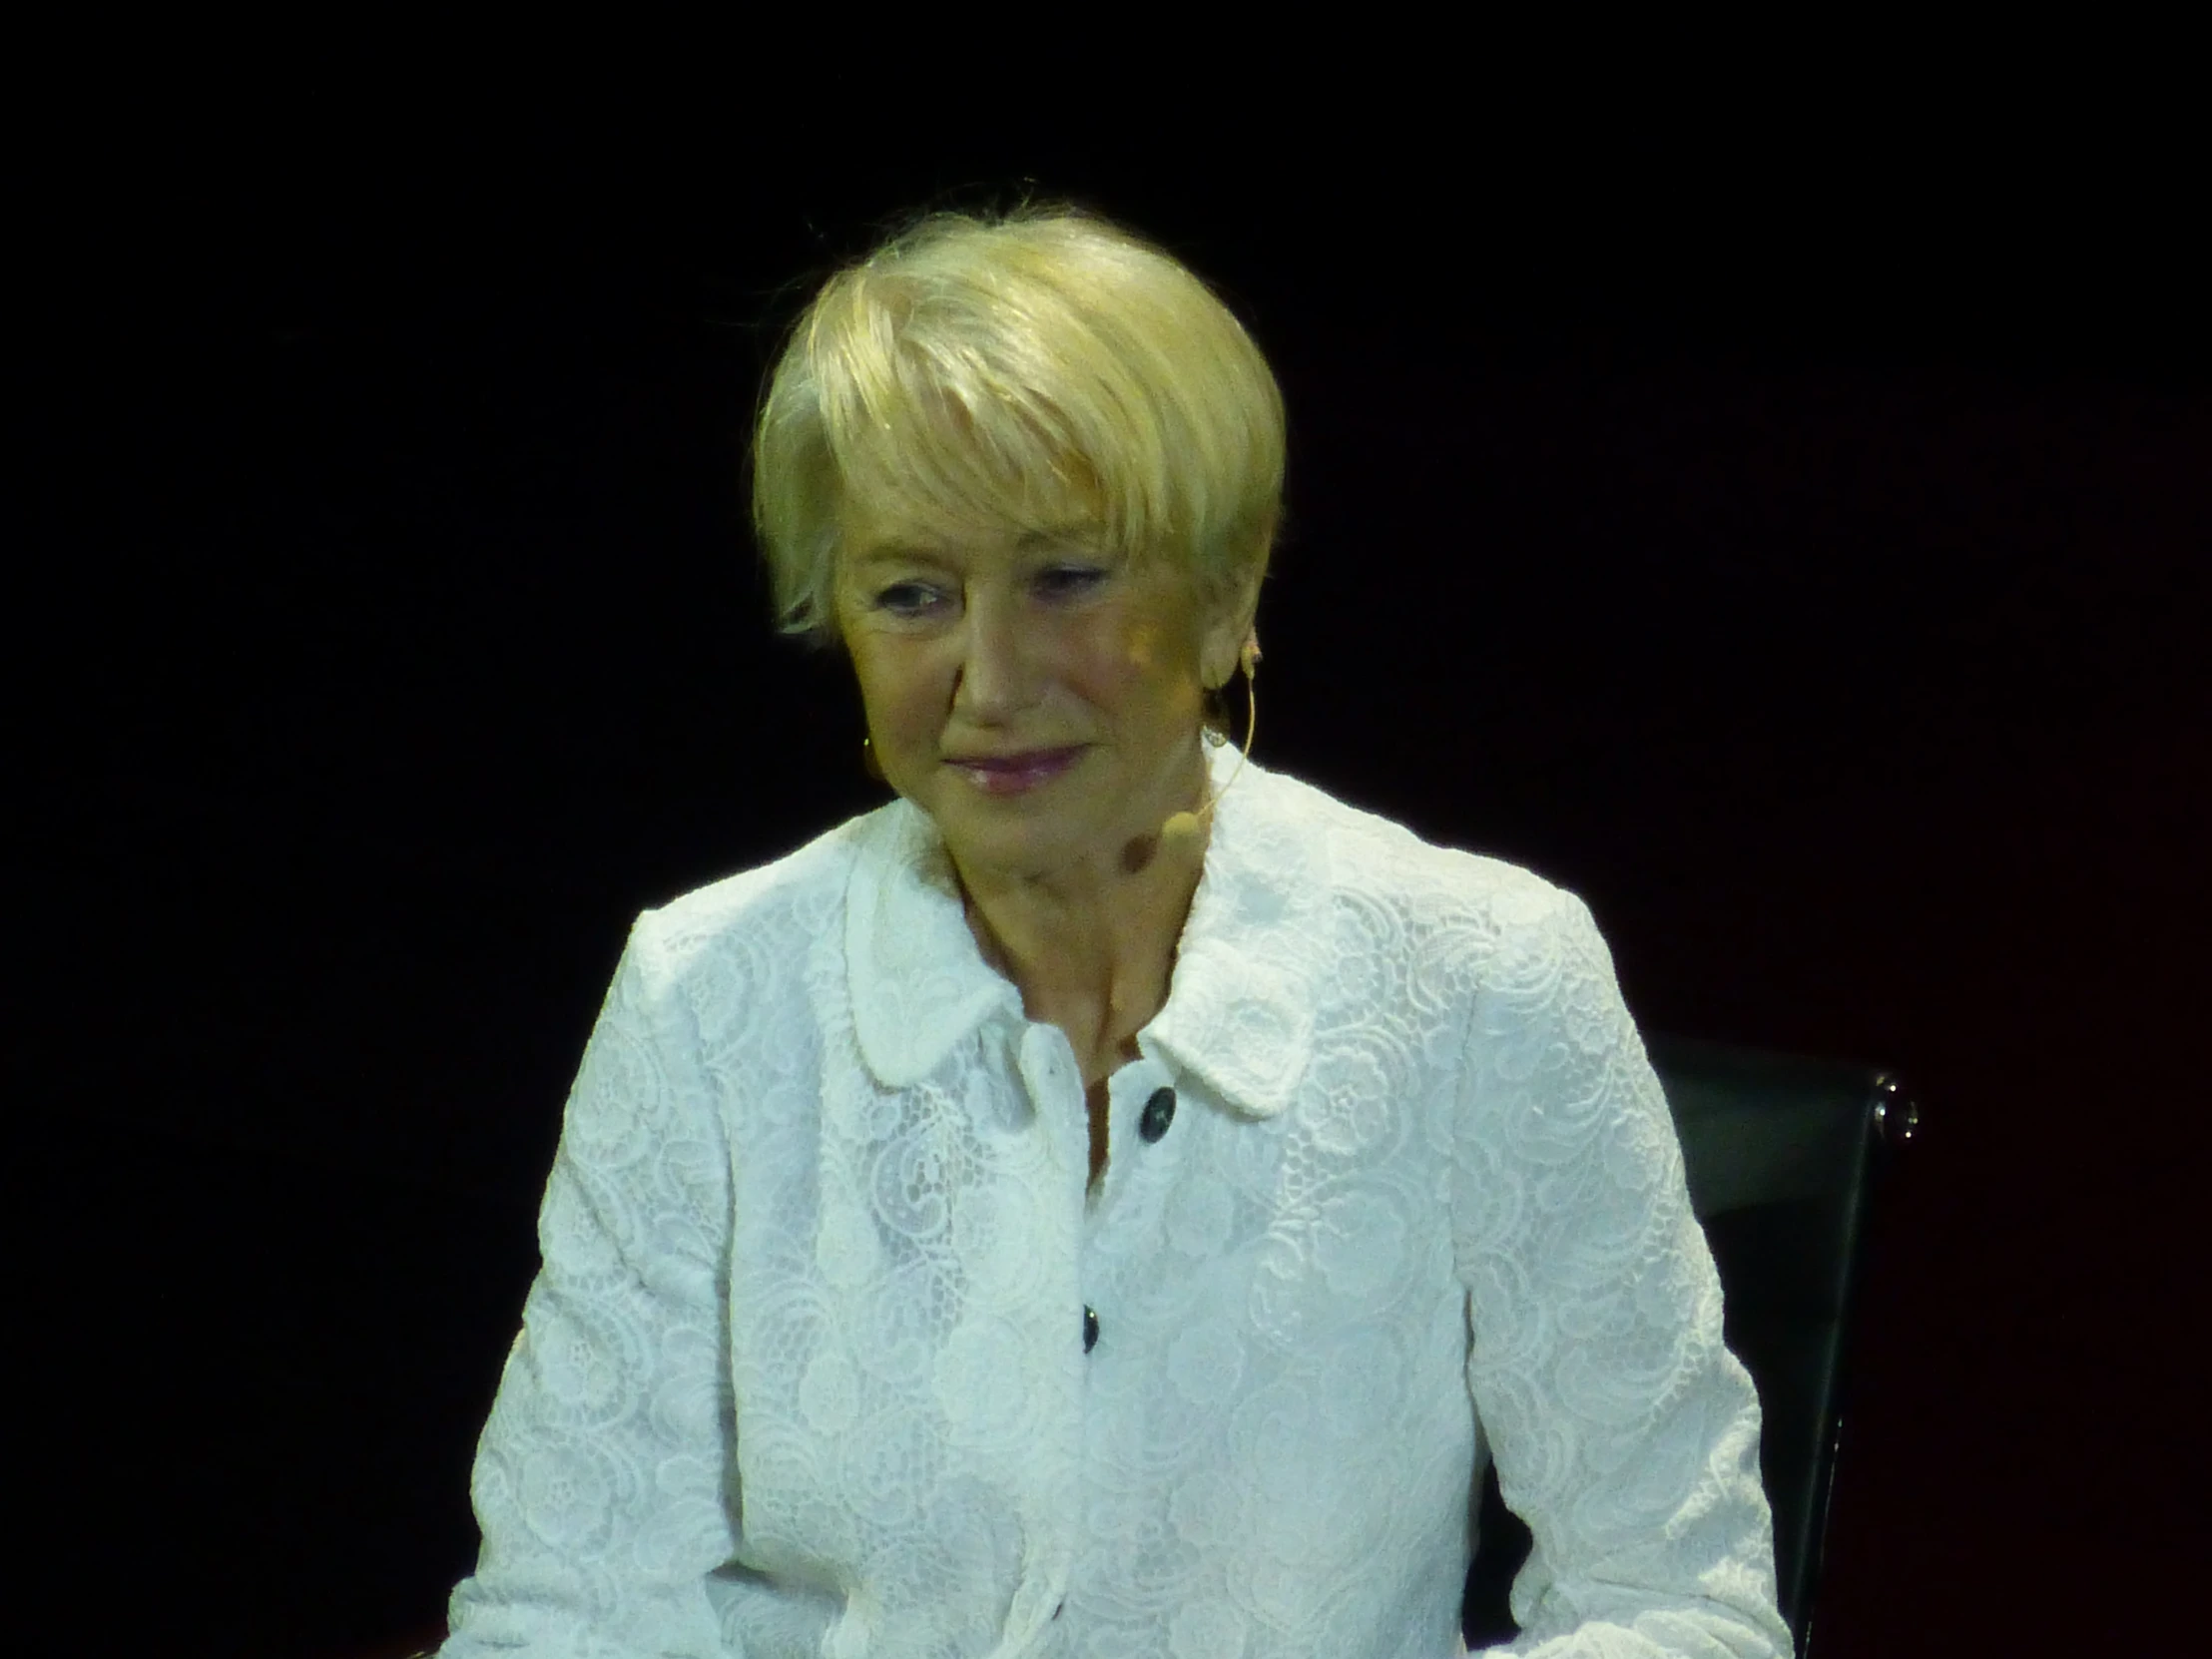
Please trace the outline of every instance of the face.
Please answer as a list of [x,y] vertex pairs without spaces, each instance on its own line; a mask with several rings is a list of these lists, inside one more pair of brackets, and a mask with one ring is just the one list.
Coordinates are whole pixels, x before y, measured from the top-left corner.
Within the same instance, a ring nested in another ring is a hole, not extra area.
[[1204,685],[1224,683],[1235,663],[1241,617],[1201,607],[1192,582],[1160,561],[1129,561],[1077,527],[1062,535],[923,536],[848,510],[837,584],[838,620],[859,681],[873,747],[888,783],[933,818],[963,873],[1037,877],[1118,866],[1132,841],[1157,832],[1167,816],[1198,805],[1204,777],[1199,736]]

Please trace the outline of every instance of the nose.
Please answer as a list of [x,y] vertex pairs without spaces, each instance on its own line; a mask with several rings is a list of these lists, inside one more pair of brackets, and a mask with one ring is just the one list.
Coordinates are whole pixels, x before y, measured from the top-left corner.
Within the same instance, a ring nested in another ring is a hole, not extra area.
[[954,707],[976,723],[998,723],[1022,711],[1034,696],[1034,675],[1019,609],[1007,596],[986,590],[970,592],[966,603]]

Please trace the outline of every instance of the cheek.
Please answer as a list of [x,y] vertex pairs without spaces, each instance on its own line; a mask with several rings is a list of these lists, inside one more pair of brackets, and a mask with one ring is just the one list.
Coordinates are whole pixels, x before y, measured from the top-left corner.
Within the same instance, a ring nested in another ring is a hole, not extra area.
[[871,644],[853,651],[853,665],[868,726],[877,746],[905,749],[934,745],[944,705],[928,662],[917,654]]
[[1109,710],[1127,703],[1157,672],[1154,647],[1142,632],[1120,627],[1098,628],[1073,627],[1060,630],[1049,656],[1052,677],[1084,702]]
[[1196,718],[1202,701],[1194,650],[1184,631],[1166,620],[1150,619],[1135,623],[1084,656],[1083,671],[1086,688],[1096,702],[1132,713],[1146,713],[1173,721]]

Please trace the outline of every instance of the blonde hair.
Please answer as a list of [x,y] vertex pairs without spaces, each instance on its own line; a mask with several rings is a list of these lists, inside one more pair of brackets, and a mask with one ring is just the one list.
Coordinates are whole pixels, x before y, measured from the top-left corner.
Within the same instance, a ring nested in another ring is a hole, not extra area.
[[833,597],[842,508],[849,499],[925,532],[1060,532],[1079,522],[1129,556],[1168,558],[1214,595],[1258,585],[1279,521],[1285,454],[1281,392],[1261,352],[1223,302],[1180,263],[1150,244],[1078,209],[1030,207],[991,221],[958,213],[931,215],[827,282],[797,322],[764,396],[753,443],[753,516],[784,629],[828,641],[837,633]]

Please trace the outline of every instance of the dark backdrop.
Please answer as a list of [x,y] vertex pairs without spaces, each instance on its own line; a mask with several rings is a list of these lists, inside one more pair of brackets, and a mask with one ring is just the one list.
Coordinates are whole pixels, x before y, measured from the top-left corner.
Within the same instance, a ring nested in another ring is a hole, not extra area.
[[1590,900],[1649,1029],[1888,1063],[1918,1084],[1929,1127],[1883,1219],[1821,1617],[1830,1654],[2070,1651],[2171,1634],[2207,1548],[2202,1382],[2192,1353],[2205,1155],[2206,687],[2202,640],[2212,452],[2200,255],[2137,161],[1994,144],[1975,154],[1762,158],[1758,146],[1568,170],[1423,141],[1415,156],[1144,161],[1104,150],[904,144],[859,165],[771,166],[753,133],[648,140],[136,143],[113,169],[57,175],[33,462],[36,560],[14,623],[41,811],[28,1053],[64,1061],[28,1092],[26,1267],[51,1400],[23,1466],[63,1582],[137,1651],[344,1655],[431,1625],[473,1553],[466,1464],[534,1264],[532,1216],[568,1078],[634,912],[788,847],[876,799],[857,768],[857,709],[835,666],[774,641],[743,520],[739,451],[764,364],[805,286],[916,203],[1071,194],[1163,240],[1226,289],[1277,364],[1292,408],[1291,524],[1264,607],[1263,759],[1442,839],[1524,861]]

